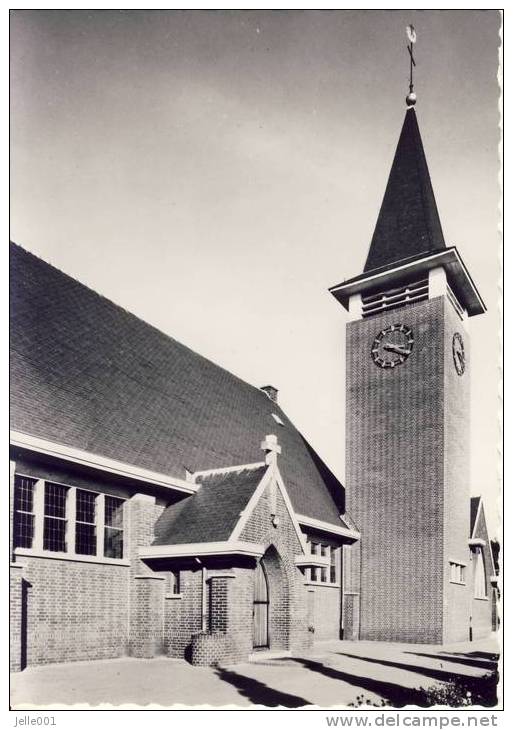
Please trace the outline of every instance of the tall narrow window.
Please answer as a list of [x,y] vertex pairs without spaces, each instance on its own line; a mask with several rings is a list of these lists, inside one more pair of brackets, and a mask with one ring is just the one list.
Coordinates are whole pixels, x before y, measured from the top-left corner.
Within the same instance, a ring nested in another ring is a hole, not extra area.
[[337,552],[336,548],[332,547],[330,555],[330,582],[334,583],[337,582]]
[[105,496],[105,514],[104,553],[105,557],[122,559],[123,555],[123,500],[115,497]]
[[482,549],[479,548],[475,557],[476,559],[474,575],[474,594],[475,598],[487,598],[486,580],[486,576],[483,555]]
[[34,534],[34,486],[37,480],[17,475],[16,474],[14,489],[14,547],[32,548]]
[[43,548],[50,551],[65,552],[67,548],[66,543],[66,527],[67,523],[66,514],[66,500],[68,488],[62,485],[47,482],[45,485],[44,506],[44,521]]
[[[313,581],[317,581],[318,577],[318,568],[316,567],[311,567],[310,570],[310,580]],[[318,543],[311,541],[310,544],[310,553],[313,555],[317,555]]]
[[96,522],[96,500],[98,495],[93,492],[77,489],[76,492],[76,521],[75,544],[75,553],[85,555],[96,555],[97,547]]
[[180,594],[180,571],[173,571],[168,573],[167,580],[167,593],[176,595]]

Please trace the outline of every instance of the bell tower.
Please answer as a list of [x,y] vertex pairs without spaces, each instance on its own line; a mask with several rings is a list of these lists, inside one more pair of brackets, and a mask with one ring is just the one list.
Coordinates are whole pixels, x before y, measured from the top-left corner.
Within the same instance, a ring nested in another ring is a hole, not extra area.
[[359,553],[353,556],[351,595],[359,597],[355,608],[360,639],[428,643],[444,643],[469,639],[469,623],[469,487],[470,351],[469,318],[485,312],[484,304],[456,248],[445,243],[414,107],[416,99],[411,83],[405,118],[363,273],[329,289],[350,314],[346,330],[346,468],[347,510],[361,533]]

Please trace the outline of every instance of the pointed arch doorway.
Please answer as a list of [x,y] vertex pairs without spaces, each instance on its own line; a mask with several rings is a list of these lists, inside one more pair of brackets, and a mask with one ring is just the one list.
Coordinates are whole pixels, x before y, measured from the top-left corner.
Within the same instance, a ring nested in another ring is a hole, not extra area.
[[254,578],[253,613],[253,648],[258,649],[269,648],[269,583],[265,568],[261,559],[256,567]]

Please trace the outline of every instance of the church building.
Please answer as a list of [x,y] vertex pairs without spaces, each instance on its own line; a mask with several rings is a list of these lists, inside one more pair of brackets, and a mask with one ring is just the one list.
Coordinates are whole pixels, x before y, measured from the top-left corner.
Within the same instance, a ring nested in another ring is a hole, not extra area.
[[204,665],[247,661],[255,651],[302,652],[321,640],[342,638],[443,644],[485,636],[494,628],[496,581],[482,501],[469,494],[470,318],[485,313],[485,305],[456,248],[445,244],[413,104],[410,99],[388,183],[363,273],[329,289],[348,312],[346,379],[346,477],[344,487],[280,408],[277,388],[248,384],[18,246],[11,243],[11,666],[14,671],[42,663],[165,655]]

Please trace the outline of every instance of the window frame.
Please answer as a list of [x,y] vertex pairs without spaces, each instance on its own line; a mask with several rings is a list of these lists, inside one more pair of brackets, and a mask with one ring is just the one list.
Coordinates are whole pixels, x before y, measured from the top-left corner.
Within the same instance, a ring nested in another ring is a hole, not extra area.
[[[42,537],[43,543],[43,551],[51,553],[68,553],[68,545],[75,544],[71,542],[72,536],[69,529],[70,507],[69,501],[70,487],[51,481],[43,480],[43,533]],[[64,545],[64,550],[53,549],[47,545],[51,542],[51,531],[48,526],[55,523],[63,528],[62,540]],[[51,490],[52,486],[62,490],[63,500],[63,514],[53,514],[50,508],[52,501],[49,497],[53,496],[53,504],[57,504],[56,496],[57,492],[52,495]],[[35,527],[38,521],[36,514]]]
[[[473,558],[475,562],[473,574],[474,581],[473,582],[473,598],[476,600],[488,600],[488,589],[487,574],[483,548],[479,546],[472,552],[474,553]],[[479,575],[478,572],[478,566],[480,566],[479,571]]]
[[[12,547],[14,550],[18,548],[25,549],[32,549],[34,543],[35,529],[35,488],[38,480],[34,477],[14,473],[14,480],[13,503],[13,524],[12,539],[13,543]],[[31,511],[16,508],[16,503],[17,477],[21,480],[27,480],[31,482]],[[22,515],[31,517],[30,524],[30,546],[22,545],[17,545],[19,519],[19,515]]]
[[[128,524],[126,509],[128,499],[106,492],[100,492],[87,487],[78,486],[15,471],[14,478],[14,486],[16,490],[16,477],[34,480],[33,499],[34,531],[31,548],[13,545],[14,554],[21,556],[39,557],[95,563],[100,563],[129,566],[130,564],[127,555],[127,543],[124,539]],[[66,551],[55,551],[44,548],[45,502],[46,484],[52,484],[66,488],[67,492],[66,505]],[[95,495],[96,554],[84,554],[76,552],[76,524],[81,521],[77,520],[76,499],[77,491],[89,492]],[[105,556],[104,538],[105,524],[105,497],[121,500],[123,508],[122,512],[123,518],[121,530],[123,534],[123,556],[119,558],[113,558]]]
[[[98,498],[100,493],[78,487],[77,486],[75,494],[75,533],[74,552],[78,555],[98,555],[99,551],[98,538],[98,534],[99,500]],[[95,551],[92,553],[78,551],[79,534],[78,525],[93,527]],[[94,516],[92,521],[83,519],[79,519],[79,493],[94,494],[93,506]]]
[[467,565],[461,561],[453,560],[449,560],[449,577],[450,583],[457,585],[466,585],[466,573]]
[[[330,563],[323,567],[319,566],[306,567],[302,572],[305,578],[305,582],[312,585],[330,587],[341,587],[341,546],[333,545],[327,542],[323,542],[318,539],[311,539],[308,534],[303,533],[307,544],[308,554],[325,557],[329,557]],[[333,569],[335,572],[336,581],[331,580]]]

